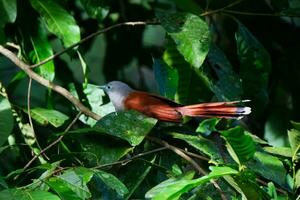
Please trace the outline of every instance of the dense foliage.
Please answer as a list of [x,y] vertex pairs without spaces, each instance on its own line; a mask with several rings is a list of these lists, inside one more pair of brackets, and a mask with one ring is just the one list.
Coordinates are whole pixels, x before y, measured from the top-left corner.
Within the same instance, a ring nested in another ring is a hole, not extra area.
[[[299,160],[300,156],[300,67],[300,50],[299,30],[300,2],[296,0],[269,0],[261,1],[239,0],[208,0],[204,1],[188,0],[130,0],[122,1],[87,0],[0,0],[0,164],[0,199],[65,199],[157,199],[296,199],[300,184]],[[252,107],[252,114],[241,120],[209,119],[185,119],[183,123],[164,123],[132,111],[116,112],[102,90],[96,86],[112,80],[121,80],[138,89],[154,92],[183,104],[215,101],[252,100],[246,105]],[[39,63],[49,57],[47,62]]]

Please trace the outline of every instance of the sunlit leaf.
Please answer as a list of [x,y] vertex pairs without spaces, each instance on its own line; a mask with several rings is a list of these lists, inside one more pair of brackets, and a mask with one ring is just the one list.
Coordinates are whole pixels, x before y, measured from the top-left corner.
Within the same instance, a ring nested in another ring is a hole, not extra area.
[[239,172],[229,167],[211,167],[212,172],[205,176],[196,179],[190,180],[191,177],[188,179],[185,178],[177,180],[178,179],[170,179],[161,183],[150,190],[146,193],[145,197],[147,198],[151,198],[155,200],[178,199],[183,194],[189,191],[195,187],[200,185],[214,178],[216,178],[227,175],[237,174]]
[[282,156],[287,157],[292,157],[292,152],[291,148],[287,147],[275,147],[271,146],[273,147],[264,147],[263,149],[267,152],[271,154]]
[[300,131],[296,130],[297,129],[293,129],[289,131],[288,130],[288,135],[291,148],[292,152],[292,160],[295,161],[300,158],[300,156],[298,152],[300,151]]
[[208,52],[210,44],[210,33],[206,22],[196,15],[188,13],[176,13],[158,12],[157,16],[160,20],[163,26],[174,41],[179,52],[183,55],[184,59],[194,67],[198,69],[204,61]]
[[80,30],[74,19],[72,15],[67,12],[64,8],[54,1],[50,0],[30,0],[31,4],[38,13],[40,14],[47,25],[49,31],[58,36],[63,42],[65,47],[67,47],[79,41],[80,39]]
[[7,190],[2,190],[0,193],[0,199],[13,200],[38,200],[42,199],[53,200],[59,200],[61,199],[57,196],[49,192],[45,191],[38,190],[32,191],[27,191],[19,189],[5,189]]
[[245,134],[243,129],[241,127],[237,126],[238,127],[233,128],[223,131],[221,131],[222,136],[224,137],[227,143],[227,149],[229,153],[235,161],[239,164],[248,160],[252,158],[253,157],[256,150],[256,145],[253,140],[250,136]]
[[[56,128],[62,126],[65,122],[65,121],[69,119],[70,118],[66,115],[56,110],[53,110],[42,108],[35,107],[37,108],[32,108],[30,109],[31,113],[31,117],[40,124],[44,126],[50,124]],[[28,110],[24,109],[25,112],[28,112],[26,111]]]

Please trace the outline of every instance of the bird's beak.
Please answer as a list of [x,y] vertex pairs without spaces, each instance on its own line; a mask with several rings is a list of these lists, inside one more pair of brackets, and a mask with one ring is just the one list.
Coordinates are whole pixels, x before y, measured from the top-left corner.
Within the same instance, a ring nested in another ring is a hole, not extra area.
[[101,85],[103,86],[98,86],[100,89],[105,90],[106,89],[106,85]]

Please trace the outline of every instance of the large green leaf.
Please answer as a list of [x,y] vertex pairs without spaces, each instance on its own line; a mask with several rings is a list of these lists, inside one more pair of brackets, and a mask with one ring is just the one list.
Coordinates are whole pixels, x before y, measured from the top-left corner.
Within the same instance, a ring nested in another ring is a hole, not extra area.
[[226,142],[226,146],[229,153],[234,160],[239,164],[248,160],[252,158],[253,157],[256,150],[256,145],[251,136],[245,134],[243,129],[241,127],[237,126],[238,127],[233,128],[223,131],[221,131],[222,136],[225,138]]
[[118,178],[111,174],[101,170],[97,170],[99,171],[95,172],[95,176],[101,180],[106,186],[114,190],[117,194],[123,198],[129,192],[127,188]]
[[[62,126],[65,122],[65,121],[69,119],[70,118],[66,115],[56,110],[52,110],[43,108],[35,107],[37,108],[33,108],[29,111],[31,111],[31,117],[41,125],[45,126],[49,124],[50,124],[56,128]],[[28,112],[26,111],[28,110],[24,109],[25,112]]]
[[57,196],[49,192],[37,190],[33,191],[28,191],[17,189],[5,189],[7,190],[2,190],[0,193],[0,199],[11,200],[38,200],[42,199],[49,200],[59,200],[61,199]]
[[156,81],[158,85],[159,90],[161,95],[171,99],[174,99],[175,94],[177,89],[178,83],[178,73],[176,69],[171,66],[166,65],[162,60],[158,59],[154,59],[153,63],[153,67]]
[[234,72],[232,67],[229,61],[226,57],[224,53],[217,47],[215,45],[211,45],[208,56],[209,61],[216,74],[218,79],[215,82],[212,86],[212,89],[214,93],[219,101],[225,101],[240,100],[243,93],[242,84],[241,80],[235,72]]
[[237,52],[240,63],[240,75],[241,75],[244,94],[245,98],[251,99],[254,106],[256,108],[254,112],[262,114],[263,110],[267,103],[268,99],[268,93],[267,91],[269,79],[269,75],[271,67],[271,61],[269,53],[266,50],[261,44],[251,33],[245,26],[238,22],[238,29],[235,36],[237,44]]
[[175,42],[178,50],[183,56],[185,60],[197,69],[199,69],[207,55],[209,49],[210,43],[210,34],[208,26],[205,21],[198,16],[193,14],[187,13],[176,13],[158,12],[157,15],[161,22],[163,27],[165,28],[167,32]]
[[91,197],[91,194],[87,186],[87,184],[91,179],[94,173],[94,172],[86,168],[80,167],[77,168],[68,170],[63,173],[64,174],[49,179],[47,182],[50,188],[57,192],[62,199],[86,199]]
[[1,82],[0,83],[0,90],[1,88],[0,95],[0,146],[1,146],[5,143],[13,128],[14,124],[14,119],[12,113],[10,102],[9,103],[8,99],[1,95],[6,95],[5,91],[3,90]]
[[187,134],[172,133],[172,136],[175,138],[180,139],[186,142],[190,145],[192,146],[202,153],[210,157],[211,161],[214,162],[218,163],[223,162],[223,160],[218,148],[215,143],[199,135],[198,136],[186,135]]
[[0,44],[2,44],[5,40],[4,28],[6,24],[7,23],[11,22],[10,23],[14,22],[16,18],[17,12],[16,0],[8,0],[10,1],[4,0],[0,0],[0,11],[1,9],[0,16]]
[[286,175],[287,173],[283,165],[282,161],[280,161],[277,157],[261,152],[256,152],[254,155],[253,160],[248,161],[245,165],[255,172],[261,176],[265,178],[273,181],[278,184],[283,188],[287,188],[286,179]]
[[65,47],[67,47],[79,41],[80,39],[80,30],[74,19],[72,15],[67,12],[64,8],[54,1],[50,0],[30,0],[31,4],[36,11],[40,14],[47,25],[49,31],[51,32],[60,38],[63,42]]
[[211,97],[210,85],[209,81],[203,72],[199,69],[192,68],[184,59],[182,55],[178,51],[174,42],[170,37],[167,37],[167,48],[163,55],[163,60],[166,64],[172,68],[177,69],[178,79],[178,86],[175,97],[176,101],[182,104],[187,104],[198,103],[200,99],[200,101],[208,101]]
[[151,198],[154,200],[170,200],[179,199],[181,195],[202,184],[207,182],[212,179],[224,176],[229,175],[237,174],[239,172],[229,167],[211,167],[212,172],[205,176],[196,179],[190,180],[193,177],[185,177],[181,179],[170,179],[163,182],[153,188],[146,193],[145,197],[147,198]]
[[[19,11],[17,20],[19,27],[19,31],[20,43],[22,48],[22,52],[24,56],[31,64],[35,64],[40,62],[45,59],[53,55],[53,51],[50,43],[47,37],[48,36],[45,29],[44,25],[38,17],[34,11],[26,1],[22,1],[18,3],[18,6],[24,8]],[[34,70],[43,77],[50,81],[54,79],[55,74],[54,61],[49,61]]]
[[81,0],[81,2],[83,5],[88,14],[91,18],[94,18],[101,22],[108,14],[109,12],[109,7],[106,0],[96,0],[98,1],[92,0]]
[[295,129],[291,129],[293,130],[288,131],[288,135],[291,148],[292,152],[292,159],[295,163],[298,159],[299,161],[300,155],[300,131],[299,131]]
[[135,111],[123,111],[121,112],[112,113],[105,116],[98,121],[94,127],[97,132],[103,132],[110,135],[120,138],[129,142],[133,147],[141,143],[146,135],[149,133],[154,126],[158,120],[151,118],[147,117]]

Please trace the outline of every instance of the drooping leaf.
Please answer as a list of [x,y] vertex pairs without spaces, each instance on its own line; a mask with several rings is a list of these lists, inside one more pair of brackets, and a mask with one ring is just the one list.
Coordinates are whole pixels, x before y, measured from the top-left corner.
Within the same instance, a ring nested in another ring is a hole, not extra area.
[[108,187],[112,189],[120,196],[124,198],[127,193],[129,192],[127,188],[118,178],[111,174],[101,170],[98,170],[95,174],[96,177],[103,181],[104,184]]
[[76,192],[71,189],[71,185],[70,187],[62,180],[56,177],[52,177],[46,181],[46,183],[51,189],[52,190],[59,195],[60,199],[65,200],[82,200],[76,193]]
[[212,93],[209,86],[210,85],[209,81],[205,75],[201,70],[194,69],[184,60],[183,56],[179,53],[173,40],[167,37],[167,48],[163,55],[163,61],[169,66],[177,70],[178,78],[178,87],[176,92],[175,99],[178,103],[185,104],[199,103],[199,101],[208,101],[211,97]]
[[[0,146],[1,146],[5,143],[13,128],[14,124],[14,119],[13,117],[10,103],[6,97],[8,97],[7,96],[3,87],[2,86],[1,81],[0,83],[0,124]],[[3,96],[4,95],[6,96]]]
[[129,142],[133,147],[141,143],[146,135],[147,135],[154,126],[158,120],[151,118],[147,117],[135,111],[123,111],[109,114],[100,119],[96,124],[93,129],[98,132],[102,132],[113,136],[118,137]]
[[47,25],[48,30],[54,34],[62,40],[65,47],[67,47],[79,41],[80,39],[80,30],[74,19],[72,15],[67,12],[64,8],[54,1],[50,0],[30,0],[31,4],[36,11],[40,14]]
[[208,26],[205,21],[198,16],[193,14],[187,13],[176,13],[158,12],[157,16],[160,20],[163,26],[174,41],[178,50],[183,56],[186,61],[190,64],[197,69],[199,69],[204,61],[208,52],[210,44],[210,35],[209,31]]
[[174,99],[174,96],[176,92],[178,84],[178,73],[176,69],[171,67],[171,66],[166,65],[162,60],[158,59],[154,59],[153,62],[153,66],[156,82],[157,82],[160,93],[160,95],[164,96],[171,99]]
[[[51,110],[37,107],[35,108],[30,109],[31,115],[32,118],[41,125],[45,126],[49,124],[50,124],[56,128],[62,126],[65,122],[65,121],[69,119],[70,118],[66,115],[56,110]],[[27,109],[24,109],[25,112],[27,112]]]
[[225,138],[227,145],[227,149],[229,153],[235,161],[239,164],[248,160],[252,158],[253,157],[256,150],[256,145],[253,140],[250,136],[245,134],[243,129],[241,127],[237,126],[238,127],[233,128],[223,131],[221,131],[222,136]]
[[14,22],[16,18],[17,12],[16,0],[9,0],[11,1],[4,0],[0,0],[0,11],[1,9],[0,16],[0,44],[2,44],[5,40],[4,28],[7,22],[8,23],[12,23]]
[[59,200],[61,199],[57,196],[49,192],[45,191],[38,190],[32,191],[27,191],[19,189],[5,189],[7,190],[2,190],[0,193],[0,199],[13,200],[38,200],[42,199],[53,200]]
[[239,172],[229,167],[211,167],[212,172],[205,176],[196,179],[190,180],[192,177],[180,179],[178,180],[174,179],[170,179],[163,182],[153,188],[146,193],[145,197],[147,198],[151,198],[154,200],[179,199],[181,195],[189,191],[195,187],[207,182],[208,181],[214,178],[217,178],[223,176],[236,174]]
[[[19,1],[18,6],[24,8],[19,11],[17,21],[20,27],[18,36],[21,44],[22,52],[24,56],[31,64],[35,64],[40,62],[45,59],[53,55],[53,51],[50,43],[47,37],[47,34],[44,25],[38,17],[34,11],[26,1]],[[50,81],[54,80],[55,74],[55,67],[53,61],[50,61],[36,68],[35,71],[40,75]]]
[[209,61],[218,78],[212,86],[212,89],[214,93],[219,101],[227,101],[240,100],[242,96],[243,92],[241,79],[238,76],[233,70],[233,69],[229,61],[226,57],[224,53],[216,46],[215,45],[211,45],[208,56]]
[[212,162],[216,162],[218,163],[223,162],[222,156],[220,155],[218,147],[212,141],[205,138],[199,135],[197,136],[185,135],[187,134],[172,133],[172,136],[177,139],[180,139],[186,142],[195,148],[202,153],[210,157],[211,161]]
[[267,90],[269,79],[269,75],[271,67],[271,62],[270,55],[258,40],[251,33],[245,26],[238,22],[238,29],[235,36],[236,37],[238,58],[240,62],[240,73],[242,80],[242,84],[245,98],[251,99],[251,102],[256,108],[254,112],[256,112],[261,115],[267,103],[268,99],[268,95]]
[[90,17],[96,19],[100,22],[108,15],[109,11],[109,7],[106,0],[97,0],[99,1],[91,0],[81,0],[81,2],[83,5],[85,9]]

